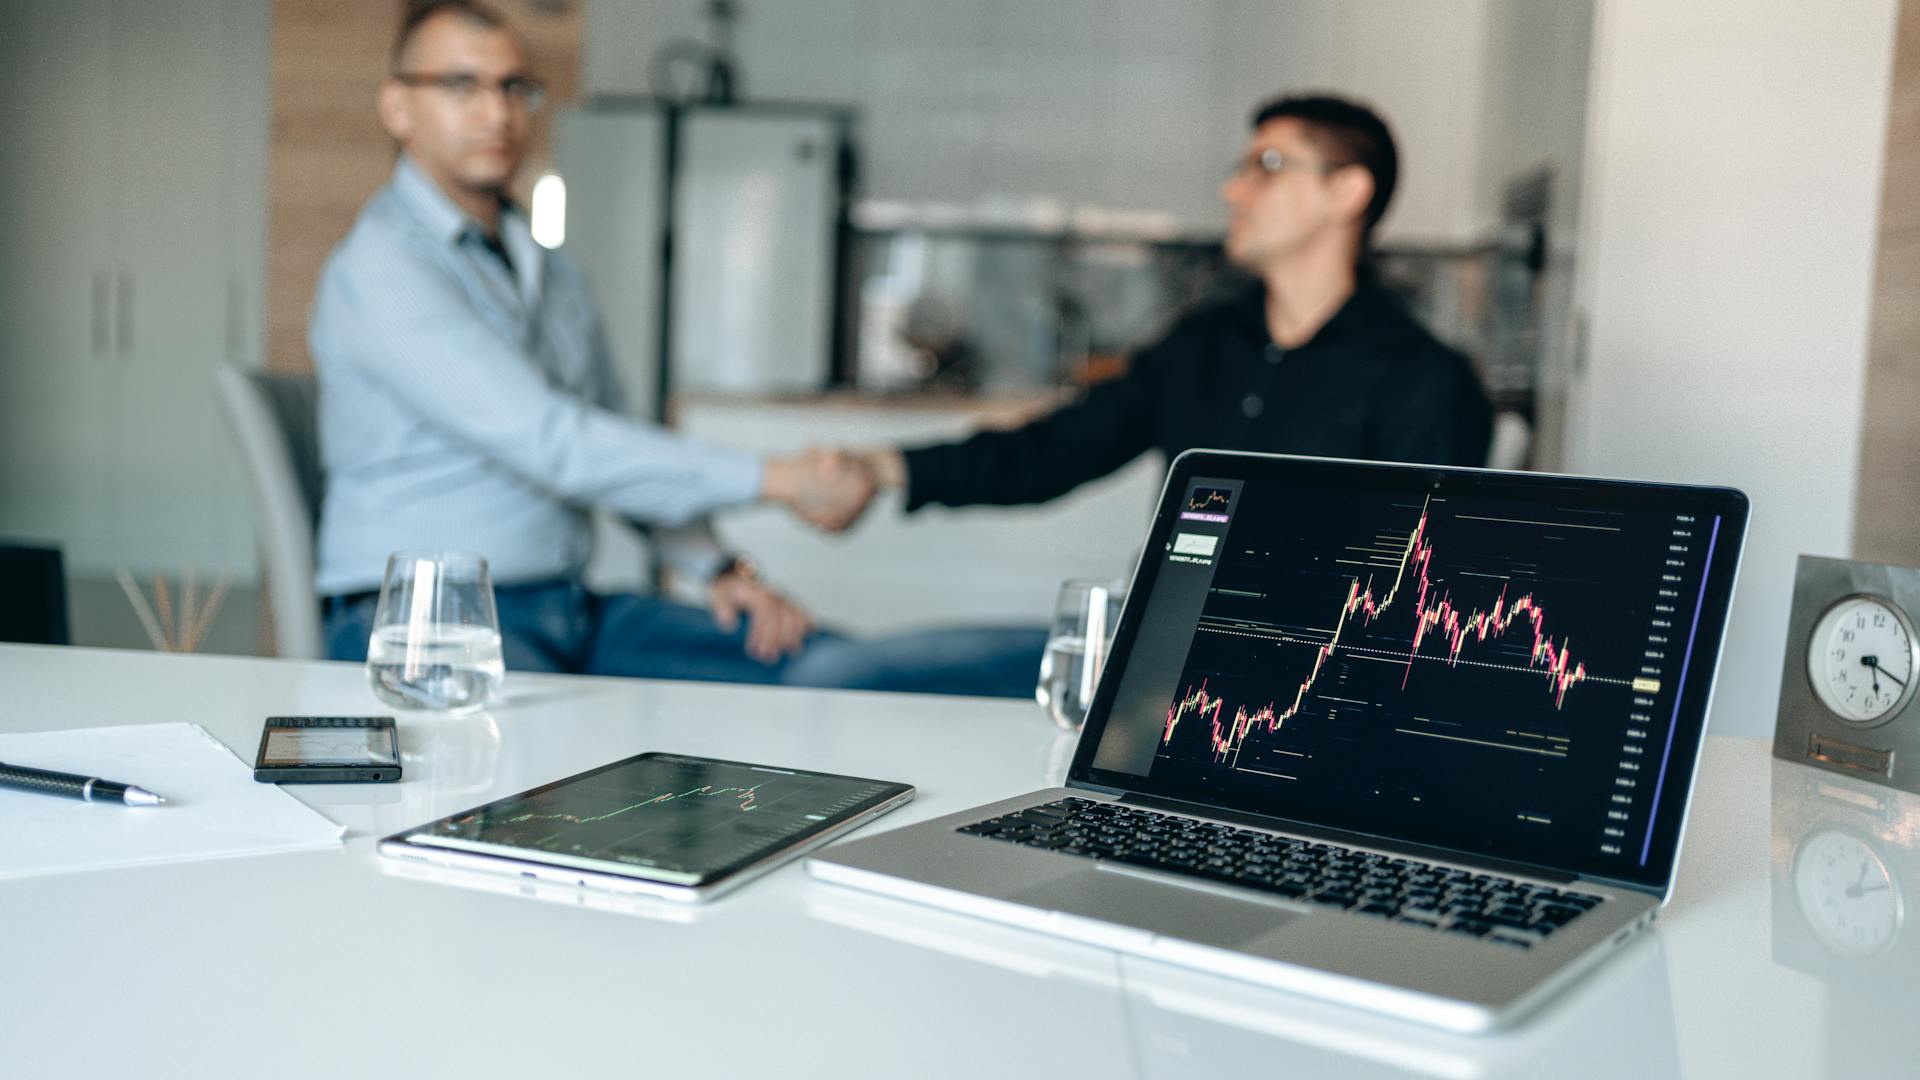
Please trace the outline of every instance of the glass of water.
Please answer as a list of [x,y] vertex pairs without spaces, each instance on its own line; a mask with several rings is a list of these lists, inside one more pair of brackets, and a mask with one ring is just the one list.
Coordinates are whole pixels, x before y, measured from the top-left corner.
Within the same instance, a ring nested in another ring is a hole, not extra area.
[[1108,652],[1125,593],[1116,582],[1106,579],[1069,579],[1061,585],[1036,688],[1036,700],[1061,730],[1076,731],[1083,723]]
[[443,551],[401,551],[389,556],[368,650],[368,677],[375,695],[394,708],[438,711],[457,716],[479,710],[498,691],[504,672],[498,619],[487,561],[477,554]]

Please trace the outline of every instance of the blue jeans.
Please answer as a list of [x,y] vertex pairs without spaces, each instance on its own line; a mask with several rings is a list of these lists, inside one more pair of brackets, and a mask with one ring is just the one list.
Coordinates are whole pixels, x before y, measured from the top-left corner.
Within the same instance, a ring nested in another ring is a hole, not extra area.
[[788,685],[884,691],[936,693],[1032,699],[1047,635],[1046,629],[1005,627],[932,630],[869,640],[832,638],[813,643],[791,662],[782,679]]
[[[1026,698],[1032,694],[1046,632],[1039,630],[940,630],[859,642],[829,631],[816,631],[797,653],[767,664],[746,655],[746,621],[732,631],[721,631],[710,612],[647,594],[595,594],[574,581],[500,586],[495,589],[505,666],[510,670],[854,689],[893,690]],[[325,626],[330,658],[364,662],[378,598],[328,599]]]

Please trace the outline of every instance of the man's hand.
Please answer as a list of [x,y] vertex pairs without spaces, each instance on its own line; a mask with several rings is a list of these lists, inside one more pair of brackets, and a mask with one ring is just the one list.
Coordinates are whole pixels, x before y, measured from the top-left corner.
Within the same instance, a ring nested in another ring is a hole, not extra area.
[[892,448],[876,448],[854,453],[871,470],[881,490],[900,490],[906,488],[907,472],[904,458],[899,450]]
[[721,630],[732,631],[744,615],[747,621],[747,653],[759,662],[772,664],[788,653],[797,652],[814,627],[811,618],[797,605],[759,580],[749,567],[740,566],[715,578],[709,590],[710,607]]
[[872,468],[862,458],[844,451],[815,448],[796,456],[768,459],[765,467],[762,493],[765,498],[786,505],[805,520],[828,531],[841,532],[859,519],[879,487]]

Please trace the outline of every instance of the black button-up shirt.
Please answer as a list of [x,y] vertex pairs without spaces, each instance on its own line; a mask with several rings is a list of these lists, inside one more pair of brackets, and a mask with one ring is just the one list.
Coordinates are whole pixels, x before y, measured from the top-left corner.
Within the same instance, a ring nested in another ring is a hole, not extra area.
[[1347,302],[1307,343],[1289,351],[1272,342],[1265,323],[1265,288],[1255,285],[1231,300],[1205,307],[1183,318],[1164,338],[1135,355],[1127,375],[1094,386],[1079,399],[1017,430],[982,432],[960,442],[908,450],[908,506],[1037,503],[1112,472],[1151,449],[1168,459],[1196,447],[1440,464],[1484,465],[1491,433],[1491,406],[1467,358],[1436,340],[1380,286],[1363,282]]

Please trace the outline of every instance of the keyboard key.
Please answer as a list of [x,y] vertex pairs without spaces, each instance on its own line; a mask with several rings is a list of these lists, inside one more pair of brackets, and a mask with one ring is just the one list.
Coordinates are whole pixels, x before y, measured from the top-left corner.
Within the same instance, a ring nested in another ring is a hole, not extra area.
[[1530,947],[1601,901],[1602,897],[1397,857],[1075,797],[1070,797],[962,826],[958,832],[1035,848],[1220,881],[1274,895],[1410,925],[1480,937],[1514,948]]

